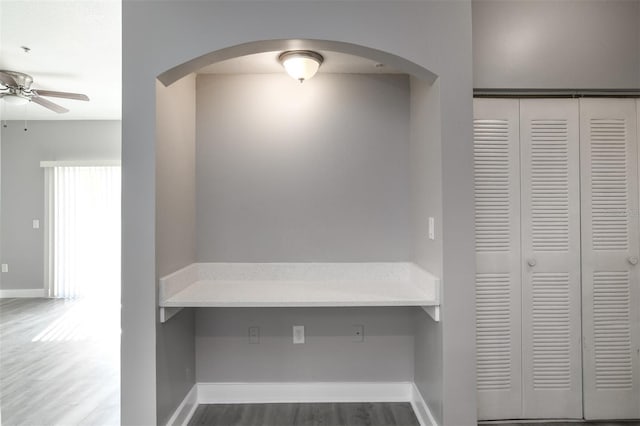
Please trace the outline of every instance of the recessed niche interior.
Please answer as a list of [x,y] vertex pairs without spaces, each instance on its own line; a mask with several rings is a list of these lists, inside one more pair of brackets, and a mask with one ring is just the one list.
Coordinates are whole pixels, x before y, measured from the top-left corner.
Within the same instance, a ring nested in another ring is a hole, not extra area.
[[[175,92],[173,96],[158,96],[158,111],[171,111],[171,106],[159,104],[182,97],[194,101],[193,117],[181,110],[158,118],[160,127],[184,114],[192,127],[184,144],[193,144],[193,179],[194,263],[160,278],[160,306],[175,311],[183,307],[426,306],[438,306],[439,281],[436,276],[440,260],[429,258],[429,245],[437,245],[437,228],[427,229],[428,218],[439,218],[439,140],[436,90],[432,81],[426,81],[373,59],[339,52],[321,51],[324,61],[317,75],[301,84],[287,75],[278,60],[279,51],[268,51],[226,59],[205,67],[164,89]],[[163,310],[163,322],[173,314]],[[161,134],[161,138],[181,136]]]
[[[441,220],[439,100],[438,81],[417,76],[372,58],[322,50],[325,60],[318,74],[301,84],[287,75],[277,60],[280,51],[267,51],[216,62],[169,84],[157,83],[157,225],[160,322],[165,333],[172,333],[178,323],[194,333],[183,338],[185,348],[163,348],[163,358],[193,349],[196,383],[252,382],[358,382],[411,383],[430,355],[421,326],[439,320],[440,224]],[[305,345],[292,345],[291,325],[305,325]],[[259,345],[248,342],[247,329],[259,327]],[[364,327],[364,338],[356,341],[350,332],[355,324]],[[435,225],[430,239],[429,217]],[[180,316],[188,308],[196,313]]]
[[198,74],[196,82],[196,111],[197,253],[199,262],[360,262],[405,261],[410,258],[409,169],[409,81],[406,75],[319,74],[302,85],[281,72],[267,74]]

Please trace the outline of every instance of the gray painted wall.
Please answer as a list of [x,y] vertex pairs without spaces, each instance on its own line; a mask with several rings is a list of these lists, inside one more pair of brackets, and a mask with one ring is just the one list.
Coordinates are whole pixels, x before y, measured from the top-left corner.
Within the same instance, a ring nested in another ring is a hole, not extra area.
[[[195,114],[196,107],[195,75],[190,75],[165,88],[159,81],[156,85],[157,106],[156,113],[156,250],[157,276],[161,277],[194,262],[196,258],[195,219]],[[194,311],[186,308],[167,323],[156,323],[156,383],[158,424],[166,424],[175,409],[195,383],[195,364]]]
[[[442,168],[441,158],[442,152],[441,143],[440,82],[438,81],[431,85],[412,76],[410,94],[410,203],[412,260],[437,276],[441,276],[442,270]],[[435,240],[428,239],[428,217],[433,217],[435,221]]]
[[258,262],[407,261],[410,257],[409,230],[409,86],[407,77],[398,75],[320,74],[302,85],[283,73],[255,75],[199,75],[197,81],[197,220],[198,260],[202,262],[220,261]]
[[[411,173],[410,185],[411,193],[411,231],[413,260],[437,276],[442,276],[442,185],[440,115],[440,81],[430,85],[413,77],[411,78],[410,117],[411,139],[410,143]],[[416,309],[414,319],[415,329],[414,382],[429,406],[436,421],[442,423],[443,408],[441,399],[443,378],[442,359],[442,324],[434,322],[422,309]],[[435,221],[435,240],[428,239],[428,217],[433,217]]]
[[[443,391],[443,354],[439,349],[443,344],[443,328],[440,323],[435,323],[422,308],[415,308],[413,317],[414,331],[414,382],[423,398],[428,405],[434,418],[439,425],[444,424],[443,416],[444,408],[441,395]],[[474,368],[475,370],[475,360],[473,360]]]
[[474,88],[557,88],[561,89],[584,88],[640,88],[640,0],[575,0],[555,1],[533,0],[473,0],[473,34]]
[[167,87],[158,82],[156,86],[157,105],[156,114],[156,132],[157,136],[156,153],[156,250],[157,272],[160,277],[173,272],[195,261],[196,257],[196,184],[195,180],[196,146],[195,140],[196,106],[196,82],[195,75],[190,75]]
[[[413,330],[411,308],[335,308],[235,309],[198,309],[196,317],[197,381],[202,382],[312,382],[351,381],[356,382],[413,381]],[[292,344],[292,325],[305,325],[305,344]],[[352,342],[351,327],[355,324],[364,325],[365,342]],[[248,344],[248,326],[260,326],[260,344]]]
[[[409,115],[409,88],[407,76],[320,74],[303,86],[284,75],[199,75],[197,87],[197,151],[198,257],[200,261],[359,261],[420,259],[422,264],[437,275],[441,270],[441,234],[432,243],[427,238],[427,216],[434,216],[441,224],[441,195],[438,90],[412,79],[412,109]],[[197,320],[197,382],[332,381],[412,381],[414,368],[412,309],[338,309],[198,310]],[[432,382],[441,383],[440,345],[431,343],[432,353],[421,352],[415,363],[421,367],[422,391],[436,402],[442,386],[431,387]],[[308,338],[304,346],[291,345],[291,325],[305,324]],[[421,343],[431,333],[438,335],[438,325],[426,317],[419,318]],[[364,343],[353,343],[349,334],[351,324],[364,324],[367,337]],[[247,328],[253,324],[262,328],[261,345],[252,345],[247,342]],[[409,208],[415,223],[409,223]]]
[[123,253],[122,421],[124,425],[156,424],[156,298],[155,225],[151,222],[155,215],[155,76],[169,68],[209,52],[251,41],[298,37],[344,41],[372,47],[404,57],[440,75],[443,199],[442,212],[444,305],[442,349],[443,357],[442,413],[443,423],[459,425],[476,423],[475,394],[473,281],[474,271],[472,197],[471,104],[471,7],[468,1],[447,2],[377,1],[312,2],[246,1],[192,2],[188,1],[142,2],[125,0],[123,7]]
[[[0,228],[1,236],[0,243],[1,263],[8,263],[10,272],[1,274],[0,289],[44,289],[44,172],[40,165],[40,161],[51,160],[88,160],[99,159],[120,160],[121,121],[32,121],[27,123],[28,131],[24,131],[25,123],[21,121],[9,121],[7,127],[1,129],[1,166],[1,180]],[[40,219],[40,229],[32,229],[32,219]]]
[[471,4],[463,1],[436,3],[447,11],[439,17],[439,37],[446,41],[443,57],[458,58],[458,65],[440,72],[440,123],[442,158],[442,291],[441,295],[442,315],[442,351],[437,351],[442,357],[442,423],[448,425],[476,424],[475,307],[475,277],[473,173],[472,130],[472,102],[466,102],[472,97]]
[[[275,262],[280,261],[405,261],[410,259],[409,224],[409,83],[407,75],[320,74],[302,85],[283,74],[199,75],[197,79],[197,231],[199,261]],[[355,381],[413,381],[413,324],[409,309],[199,309],[196,319],[197,328],[196,349],[197,382]],[[292,345],[292,325],[305,325],[306,344]],[[353,344],[350,333],[352,324],[365,325],[366,341]],[[261,344],[248,344],[248,326],[260,326]]]

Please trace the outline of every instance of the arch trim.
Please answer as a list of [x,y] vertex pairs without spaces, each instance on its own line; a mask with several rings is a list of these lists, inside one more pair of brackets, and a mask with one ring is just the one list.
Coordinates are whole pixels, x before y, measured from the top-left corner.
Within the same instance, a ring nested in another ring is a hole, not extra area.
[[436,80],[437,75],[425,68],[413,62],[396,55],[376,49],[350,43],[326,40],[298,39],[277,39],[249,42],[217,50],[200,56],[176,66],[160,74],[157,79],[164,85],[168,86],[189,74],[211,64],[241,56],[271,51],[300,50],[325,50],[354,55],[366,58],[388,65],[432,84]]

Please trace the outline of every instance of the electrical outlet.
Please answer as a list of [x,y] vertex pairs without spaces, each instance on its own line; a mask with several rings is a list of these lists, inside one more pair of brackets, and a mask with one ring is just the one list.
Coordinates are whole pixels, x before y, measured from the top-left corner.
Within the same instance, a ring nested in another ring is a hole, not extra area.
[[298,325],[294,325],[293,328],[293,343],[296,344],[304,344],[305,342],[305,335],[304,326]]
[[355,342],[363,342],[364,340],[364,326],[362,325],[352,325],[352,341]]
[[252,326],[248,328],[248,332],[249,342],[251,344],[259,344],[260,342],[260,331],[258,326]]
[[1,267],[1,272],[5,273],[8,272],[8,264],[2,264]]
[[40,227],[40,221],[37,219],[33,219],[32,224],[33,229],[39,229]]

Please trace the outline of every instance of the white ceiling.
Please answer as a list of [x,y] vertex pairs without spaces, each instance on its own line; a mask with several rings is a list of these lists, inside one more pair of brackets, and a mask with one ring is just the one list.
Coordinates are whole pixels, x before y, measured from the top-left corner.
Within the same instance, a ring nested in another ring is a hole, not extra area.
[[[58,114],[33,103],[21,106],[13,105],[0,101],[0,117],[6,120],[34,120],[121,119],[121,42],[121,0],[0,0],[0,69],[27,73],[34,78],[33,88],[88,94],[90,101],[86,102],[54,98],[49,99],[69,109],[68,113]],[[267,52],[231,59],[202,68],[199,73],[235,74],[254,73],[280,73],[284,71],[277,59],[280,52]],[[335,52],[321,51],[325,59],[319,71],[323,73],[398,73],[394,69],[364,58]],[[27,54],[21,46],[27,46],[30,50]]]
[[[71,110],[65,114],[58,114],[33,103],[22,106],[10,105],[0,100],[0,112],[2,119],[13,120],[121,119],[121,0],[0,0],[0,69],[23,72],[31,75],[34,79],[33,88],[88,94],[90,101],[86,102],[54,98],[50,100]],[[31,50],[27,54],[20,46],[28,46]]]

